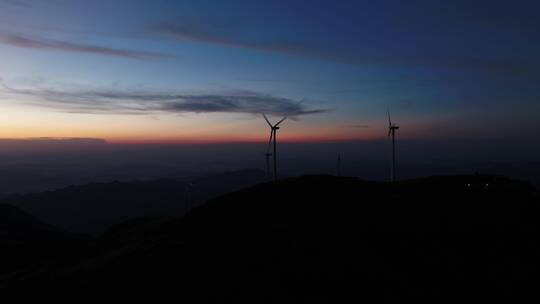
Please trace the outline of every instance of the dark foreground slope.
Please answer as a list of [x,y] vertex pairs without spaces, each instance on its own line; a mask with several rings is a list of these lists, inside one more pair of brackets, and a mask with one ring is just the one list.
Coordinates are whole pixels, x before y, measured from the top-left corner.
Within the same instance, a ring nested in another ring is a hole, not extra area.
[[46,261],[54,258],[59,254],[63,254],[65,250],[83,242],[82,237],[64,232],[57,228],[42,222],[18,208],[7,204],[0,204],[0,275]]
[[538,195],[526,184],[495,177],[476,176],[441,177],[392,184],[365,182],[357,179],[326,176],[308,176],[261,185],[220,197],[194,210],[182,219],[152,218],[133,220],[115,227],[91,243],[77,261],[66,262],[59,266],[43,266],[7,277],[0,284],[7,291],[34,289],[43,289],[50,293],[113,294],[128,296],[150,295],[154,297],[172,295],[181,302],[318,303],[401,301],[416,299],[427,299],[438,302],[444,299],[487,301],[494,299],[514,300],[529,295],[537,296],[535,292],[540,260]]

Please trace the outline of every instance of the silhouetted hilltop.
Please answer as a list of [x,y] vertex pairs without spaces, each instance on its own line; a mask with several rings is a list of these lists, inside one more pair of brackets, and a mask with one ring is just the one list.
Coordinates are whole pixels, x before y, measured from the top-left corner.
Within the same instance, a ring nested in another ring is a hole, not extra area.
[[56,232],[57,229],[47,224],[41,222],[29,214],[11,205],[5,204],[0,204],[0,227],[1,235],[16,235],[23,238],[28,231],[31,234],[38,232],[47,234]]
[[135,217],[154,216],[181,216],[188,209],[198,205],[213,197],[269,180],[266,174],[259,170],[247,169],[225,173],[205,176],[188,180],[166,179],[143,181],[100,183],[92,183],[84,185],[74,186],[52,191],[17,196],[3,200],[7,203],[18,206],[41,219],[70,231],[82,233],[93,233],[102,232],[112,225],[117,224]]
[[42,222],[20,209],[10,205],[0,203],[0,275],[4,273],[18,269],[22,267],[38,263],[38,262],[51,258],[67,245],[71,245],[71,241],[80,237],[71,235],[57,228]]
[[116,226],[92,242],[78,260],[28,270],[24,276],[6,277],[0,284],[12,288],[43,288],[50,292],[85,292],[127,295],[181,295],[182,300],[190,302],[303,303],[332,303],[368,301],[372,300],[394,302],[423,299],[432,301],[469,299],[474,301],[515,300],[519,297],[535,296],[540,253],[538,192],[527,184],[495,176],[470,176],[436,177],[389,184],[328,176],[307,176],[262,184],[213,199],[179,219],[162,217],[135,219]]

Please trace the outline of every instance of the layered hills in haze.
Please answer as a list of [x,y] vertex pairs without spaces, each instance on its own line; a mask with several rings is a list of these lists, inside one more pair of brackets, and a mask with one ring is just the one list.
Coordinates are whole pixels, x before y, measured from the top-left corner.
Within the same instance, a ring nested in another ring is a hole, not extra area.
[[17,206],[45,221],[73,232],[86,233],[101,233],[111,226],[135,217],[152,216],[179,216],[184,214],[187,210],[200,204],[211,198],[263,182],[268,181],[269,177],[263,171],[252,169],[246,169],[188,179],[184,178],[170,178],[146,181],[95,183],[69,187],[56,190],[30,194],[13,196],[3,200],[6,203]]

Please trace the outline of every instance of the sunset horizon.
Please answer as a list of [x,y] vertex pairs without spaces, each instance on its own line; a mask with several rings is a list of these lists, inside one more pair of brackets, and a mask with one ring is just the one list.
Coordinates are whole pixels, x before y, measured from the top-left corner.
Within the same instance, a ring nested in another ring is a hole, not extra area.
[[[377,4],[358,3],[346,1],[334,4],[322,1],[308,7],[301,2],[275,3],[260,1],[240,1],[228,4],[218,2],[206,5],[192,1],[160,1],[159,10],[148,1],[97,1],[87,5],[81,1],[6,1],[0,1],[0,58],[4,58],[0,72],[1,138],[46,137],[93,137],[115,142],[242,142],[265,141],[266,133],[262,114],[291,117],[280,136],[285,141],[317,141],[385,138],[387,108],[404,128],[400,132],[402,138],[506,138],[511,134],[530,141],[539,122],[532,117],[540,113],[536,86],[540,62],[535,54],[538,46],[526,38],[536,32],[536,20],[524,6],[506,9],[475,4],[456,3],[445,13],[438,4],[388,2]],[[489,26],[484,20],[498,20]]]
[[402,303],[488,302],[527,303],[539,297],[540,259],[540,0],[445,0],[0,0],[0,291],[3,297],[44,301],[123,298],[160,302],[277,304]]

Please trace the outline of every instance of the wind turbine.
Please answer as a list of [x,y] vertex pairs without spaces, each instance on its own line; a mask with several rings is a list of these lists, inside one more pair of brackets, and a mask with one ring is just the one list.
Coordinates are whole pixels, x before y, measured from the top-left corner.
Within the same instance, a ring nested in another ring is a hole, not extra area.
[[274,169],[273,173],[274,181],[278,180],[277,179],[277,130],[280,130],[279,126],[283,121],[287,119],[287,117],[286,116],[276,123],[276,124],[272,125],[266,116],[266,115],[263,114],[263,116],[266,121],[270,127],[271,131],[269,143],[269,147],[273,139],[273,165]]
[[395,181],[396,173],[396,167],[395,146],[395,131],[401,128],[397,125],[392,123],[389,109],[387,112],[388,114],[388,120],[389,124],[388,131],[388,135],[389,139],[391,135],[392,140],[392,162],[391,181]]

